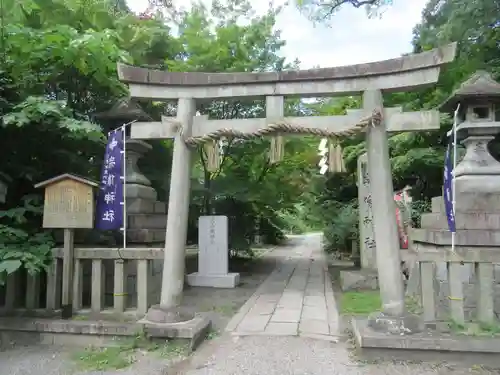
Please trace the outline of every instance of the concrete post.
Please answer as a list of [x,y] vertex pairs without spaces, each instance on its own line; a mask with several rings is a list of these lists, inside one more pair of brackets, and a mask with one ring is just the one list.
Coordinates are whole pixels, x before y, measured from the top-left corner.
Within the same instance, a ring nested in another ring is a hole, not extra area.
[[183,140],[183,136],[189,136],[196,111],[194,98],[180,98],[178,102],[177,119],[182,125],[174,139],[174,145],[169,196],[164,257],[160,305],[163,310],[179,305],[182,296],[184,281],[185,257],[185,249],[187,233],[190,192],[191,158],[191,151]]
[[[375,241],[377,245],[376,259],[382,304],[382,312],[390,316],[403,316],[405,312],[404,291],[400,267],[400,250],[393,195],[393,186],[387,136],[385,123],[383,118],[379,126],[370,126],[367,131],[367,142],[368,168],[371,186]],[[383,108],[383,100],[381,90],[370,90],[363,93],[363,107],[368,112]]]

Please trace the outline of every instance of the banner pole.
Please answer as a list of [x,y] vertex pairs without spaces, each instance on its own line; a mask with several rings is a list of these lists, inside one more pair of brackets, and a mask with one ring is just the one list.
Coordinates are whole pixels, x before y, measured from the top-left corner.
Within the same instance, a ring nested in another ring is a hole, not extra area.
[[[456,212],[455,208],[456,204],[456,184],[455,171],[457,163],[457,127],[458,113],[460,108],[460,104],[459,102],[456,109],[454,112],[453,127],[452,132],[453,130],[453,156],[452,189],[452,198],[453,216],[456,221]],[[456,227],[455,230],[452,234],[452,252],[455,252],[455,245]]]
[[122,176],[119,177],[122,179],[122,189],[123,197],[122,201],[123,209],[122,214],[123,212],[122,222],[123,228],[122,226],[123,238],[123,249],[125,250],[127,247],[126,237],[127,233],[127,223],[126,190],[126,170],[127,172],[126,163],[126,127],[138,121],[134,120],[127,123],[115,129],[114,131],[122,131],[123,148],[122,153],[123,154],[122,159]]
[[123,176],[123,183],[122,187],[123,193],[123,247],[125,251],[127,244],[127,221],[126,190],[126,173],[127,169],[126,162],[126,125],[129,124],[122,125],[123,139],[123,156],[122,160],[123,166],[122,170]]

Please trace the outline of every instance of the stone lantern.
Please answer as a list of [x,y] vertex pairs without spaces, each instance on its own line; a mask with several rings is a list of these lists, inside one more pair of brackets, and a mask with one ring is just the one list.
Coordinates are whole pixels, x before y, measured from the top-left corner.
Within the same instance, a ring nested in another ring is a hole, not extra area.
[[[486,249],[493,252],[500,251],[500,222],[497,217],[500,212],[500,163],[492,155],[492,147],[497,141],[497,136],[500,132],[500,85],[487,72],[478,71],[454,92],[441,107],[442,112],[453,113],[460,103],[458,116],[457,139],[465,148],[465,155],[455,168],[455,212],[456,234],[454,241],[448,225],[443,196],[432,197],[432,212],[421,214],[421,228],[412,230],[411,238],[415,252],[442,254],[448,257],[453,243],[458,258],[470,254],[476,254],[480,259],[480,252]],[[477,283],[476,272],[490,272],[493,277],[493,270],[488,262],[452,262],[436,261],[434,271],[430,268],[415,276],[435,281],[434,290],[437,298],[435,312],[438,320],[449,319],[450,294],[457,292],[449,289],[454,285],[462,285],[463,301],[456,299],[462,305],[464,317],[457,315],[459,320],[469,320],[478,318]],[[500,306],[498,298],[493,307],[486,307],[500,315]],[[495,266],[494,275],[498,283],[499,268]],[[476,271],[482,267],[491,267],[486,271]]]
[[109,110],[94,114],[94,117],[102,123],[111,128],[116,128],[124,124],[135,120],[138,121],[152,121],[152,119],[136,102],[129,98],[122,98],[117,101]]
[[456,194],[471,192],[500,192],[500,163],[491,155],[491,143],[500,132],[500,84],[493,80],[490,74],[484,71],[478,71],[458,88],[446,101],[441,107],[442,112],[453,113],[459,103],[460,105],[458,117],[457,138],[466,148],[465,156],[455,168],[456,186]]

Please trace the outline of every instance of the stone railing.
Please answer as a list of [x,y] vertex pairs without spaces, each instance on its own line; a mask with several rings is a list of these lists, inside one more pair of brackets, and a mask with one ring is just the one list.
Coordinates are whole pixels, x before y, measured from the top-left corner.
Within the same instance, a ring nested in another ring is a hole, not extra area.
[[454,254],[449,247],[442,247],[417,244],[417,274],[413,292],[421,297],[424,322],[433,323],[439,321],[452,321],[459,324],[469,321],[475,321],[487,324],[492,324],[500,313],[500,280],[496,264],[500,264],[500,253],[497,249],[480,247],[462,248],[458,247]]
[[[93,314],[115,314],[119,316],[125,314],[138,317],[144,315],[151,304],[158,303],[161,283],[161,271],[163,263],[163,248],[131,248],[123,249],[101,248],[75,248],[75,257],[73,287],[73,308],[76,313]],[[33,276],[22,270],[16,272],[8,276],[6,283],[0,291],[0,313],[4,315],[22,315],[49,316],[57,312],[61,306],[62,274],[62,249],[53,249],[54,260],[47,271]]]

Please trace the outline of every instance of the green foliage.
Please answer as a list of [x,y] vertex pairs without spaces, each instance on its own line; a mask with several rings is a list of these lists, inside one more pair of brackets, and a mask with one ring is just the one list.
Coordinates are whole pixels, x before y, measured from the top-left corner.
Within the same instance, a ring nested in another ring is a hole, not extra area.
[[382,304],[380,293],[377,289],[372,291],[352,291],[343,293],[340,301],[340,310],[341,314],[350,315],[368,315],[375,312],[380,311]]
[[379,14],[383,9],[385,7],[392,5],[393,0],[295,0],[295,3],[299,10],[307,16],[311,21],[325,24],[333,20],[333,18],[337,11],[344,6],[352,6],[356,8],[360,8],[363,7],[369,17],[373,17]]
[[49,233],[40,233],[29,229],[28,223],[30,216],[40,214],[41,208],[36,203],[36,197],[24,197],[23,202],[25,205],[7,210],[0,210],[0,284],[4,283],[7,276],[22,267],[26,269],[29,274],[34,274],[45,268],[51,262],[51,251],[53,244],[52,238]]
[[335,201],[330,201],[326,207],[326,209],[329,213],[330,222],[327,225],[324,230],[325,240],[325,251],[332,253],[335,252],[343,252],[350,253],[352,241],[357,241],[359,237],[358,232],[358,214],[357,201],[346,203],[342,203]]
[[424,199],[422,200],[417,200],[412,202],[411,217],[412,227],[416,228],[420,228],[421,224],[421,221],[420,221],[422,213],[429,212],[431,211],[431,200],[429,199]]
[[143,356],[146,354],[159,356],[161,358],[169,360],[177,359],[186,357],[189,353],[189,348],[184,342],[166,341],[162,344],[156,343],[147,338],[144,333],[137,333],[135,337],[118,339],[115,346],[103,347],[87,347],[85,350],[74,353],[73,358],[78,366],[83,370],[98,371],[117,370],[126,368],[137,362],[139,356]]
[[323,229],[321,220],[316,217],[310,203],[306,201],[305,203],[303,202],[295,204],[292,209],[289,209],[278,212],[278,216],[282,223],[283,230],[291,234],[300,234]]

